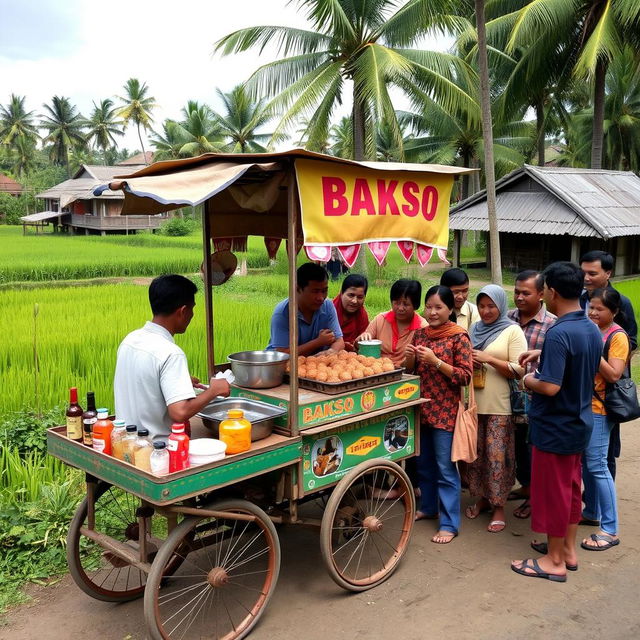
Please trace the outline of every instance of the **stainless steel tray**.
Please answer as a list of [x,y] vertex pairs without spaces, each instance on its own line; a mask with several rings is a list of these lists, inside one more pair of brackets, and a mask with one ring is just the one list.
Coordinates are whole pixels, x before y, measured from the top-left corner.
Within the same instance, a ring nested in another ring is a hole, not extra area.
[[[390,372],[386,372],[349,381],[345,381],[336,383],[323,382],[313,379],[299,377],[298,382],[299,388],[311,390],[326,394],[333,395],[339,394],[388,383],[400,380],[405,368],[399,368]],[[285,382],[290,382],[290,374],[285,374]]]
[[227,411],[233,409],[238,409],[244,411],[244,416],[252,425],[252,441],[259,440],[269,436],[272,432],[275,419],[287,413],[286,409],[255,400],[243,398],[227,398],[209,403],[198,415],[202,420],[204,425],[217,437],[220,422],[227,418]]

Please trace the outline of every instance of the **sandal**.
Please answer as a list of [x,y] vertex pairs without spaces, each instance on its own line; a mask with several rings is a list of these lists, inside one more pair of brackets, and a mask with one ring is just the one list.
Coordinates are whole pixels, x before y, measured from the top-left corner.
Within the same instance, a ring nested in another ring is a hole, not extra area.
[[551,574],[546,572],[541,568],[536,559],[527,559],[520,562],[520,566],[518,566],[514,563],[511,564],[511,569],[515,572],[526,577],[533,577],[546,579],[557,582],[566,582],[568,576],[559,574]]
[[447,530],[438,531],[431,539],[431,542],[438,544],[447,544],[451,542],[458,534]]
[[[541,542],[531,541],[530,545],[533,550],[545,556],[548,552],[548,544],[545,542]],[[565,562],[565,566],[568,571],[574,572],[578,570],[578,564],[571,564]]]
[[465,516],[470,519],[476,519],[481,513],[490,511],[491,510],[489,506],[481,507],[479,505],[479,501],[473,505],[468,506],[465,511]]
[[489,524],[487,528],[487,532],[495,533],[502,532],[506,526],[506,522],[502,520],[492,520]]
[[[592,551],[601,551],[609,549],[620,544],[620,539],[605,533],[600,534],[592,534],[586,539],[581,542],[581,548]],[[587,543],[590,539],[594,543],[592,544]],[[602,541],[606,543],[601,545],[598,543]]]
[[530,517],[531,513],[531,505],[528,498],[512,512],[514,516],[520,519],[526,519]]
[[427,520],[436,520],[440,517],[438,513],[434,514],[427,514],[417,510],[415,516],[414,521]]

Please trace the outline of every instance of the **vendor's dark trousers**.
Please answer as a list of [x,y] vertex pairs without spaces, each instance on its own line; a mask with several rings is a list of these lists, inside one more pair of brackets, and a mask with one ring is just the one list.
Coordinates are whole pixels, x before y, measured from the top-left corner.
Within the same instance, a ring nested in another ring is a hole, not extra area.
[[516,478],[521,486],[525,487],[529,487],[531,483],[531,448],[528,442],[528,423],[515,423],[515,452]]
[[615,481],[616,473],[616,460],[620,455],[621,449],[620,424],[615,424],[611,430],[607,460],[607,464],[612,477]]

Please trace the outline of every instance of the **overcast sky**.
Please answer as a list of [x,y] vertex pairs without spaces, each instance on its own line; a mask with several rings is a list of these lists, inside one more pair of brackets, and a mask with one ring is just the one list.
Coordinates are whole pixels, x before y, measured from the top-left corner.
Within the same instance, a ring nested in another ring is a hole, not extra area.
[[[278,0],[112,0],[103,3],[92,0],[0,0],[0,103],[7,104],[11,93],[27,96],[27,109],[42,113],[42,105],[55,95],[68,96],[86,117],[92,111],[92,101],[123,94],[122,87],[128,78],[135,77],[147,83],[159,106],[153,114],[157,129],[165,118],[179,118],[181,109],[189,99],[206,102],[217,109],[215,88],[228,91],[236,84],[245,80],[260,64],[275,59],[274,50],[260,58],[253,52],[225,57],[213,53],[213,44],[221,37],[239,28],[265,24],[307,27],[306,19],[296,11],[298,3]],[[133,128],[118,145],[131,149],[140,147]]]

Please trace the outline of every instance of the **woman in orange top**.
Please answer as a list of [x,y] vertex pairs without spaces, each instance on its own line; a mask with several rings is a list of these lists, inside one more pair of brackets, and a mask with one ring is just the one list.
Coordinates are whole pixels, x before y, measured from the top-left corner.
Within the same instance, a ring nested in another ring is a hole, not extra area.
[[421,285],[417,280],[401,279],[393,284],[390,291],[391,310],[377,315],[364,332],[358,337],[356,341],[378,339],[382,341],[381,356],[390,358],[396,367],[403,367],[406,355],[406,348],[412,341],[416,330],[427,326],[427,321],[416,312],[420,305],[421,299]]
[[594,379],[592,406],[594,425],[591,437],[583,456],[583,475],[585,508],[582,515],[585,520],[599,521],[600,530],[582,541],[581,545],[584,549],[600,551],[619,544],[616,488],[607,464],[607,457],[610,435],[613,424],[607,417],[603,402],[606,392],[606,384],[619,380],[625,369],[630,354],[629,339],[625,331],[613,321],[620,308],[620,294],[612,288],[594,290],[590,300],[588,315],[601,331],[606,353],[602,356],[599,370]]

